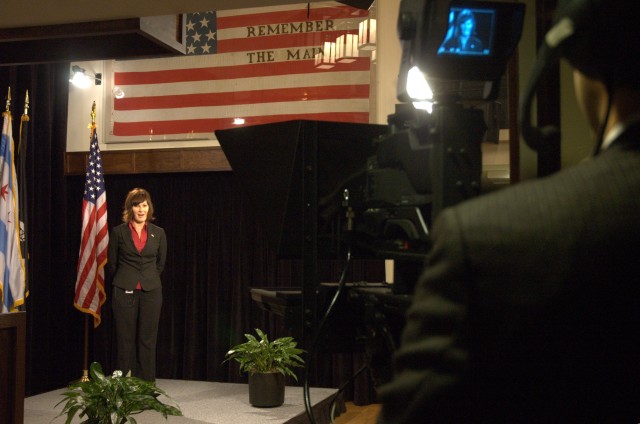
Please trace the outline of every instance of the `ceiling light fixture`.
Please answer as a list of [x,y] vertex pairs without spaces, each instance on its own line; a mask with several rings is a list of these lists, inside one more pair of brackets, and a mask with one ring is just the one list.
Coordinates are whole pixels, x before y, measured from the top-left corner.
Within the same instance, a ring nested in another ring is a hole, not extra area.
[[376,18],[366,18],[365,20],[359,23],[358,46],[359,50],[376,50],[376,34],[377,30],[376,25]]
[[377,9],[376,0],[374,0],[371,4],[368,10],[368,16],[363,21],[359,23],[358,48],[365,51],[375,51],[376,47],[377,25],[376,26]]
[[330,69],[335,66],[336,48],[336,43],[326,41],[320,53],[315,54],[315,67],[318,69]]
[[357,34],[343,34],[337,38],[336,43],[336,62],[349,63],[355,62],[359,55],[358,52],[358,38],[359,38]]

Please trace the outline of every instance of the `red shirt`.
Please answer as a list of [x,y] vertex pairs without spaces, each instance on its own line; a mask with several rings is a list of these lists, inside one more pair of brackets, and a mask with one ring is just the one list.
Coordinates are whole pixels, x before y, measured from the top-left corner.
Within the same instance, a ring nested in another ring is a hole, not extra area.
[[[129,226],[134,244],[140,254],[146,244],[147,240],[147,226],[146,221],[141,231],[139,236],[133,224],[133,221],[129,221]],[[142,289],[140,282],[139,281],[135,289],[140,290]]]

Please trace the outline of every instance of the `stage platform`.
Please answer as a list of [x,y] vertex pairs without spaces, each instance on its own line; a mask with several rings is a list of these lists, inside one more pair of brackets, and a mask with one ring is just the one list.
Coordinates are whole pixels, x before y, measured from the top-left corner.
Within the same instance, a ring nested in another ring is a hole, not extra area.
[[[196,424],[200,423],[223,424],[269,424],[273,423],[306,424],[309,420],[305,411],[302,387],[286,386],[284,405],[274,408],[256,408],[249,404],[248,385],[242,384],[158,379],[155,384],[162,389],[178,404],[184,416],[180,417],[169,416],[166,422],[160,413],[153,411],[146,411],[133,417],[140,424],[160,424],[165,422],[171,424]],[[66,416],[55,417],[61,412],[63,405],[54,406],[64,398],[60,395],[67,389],[61,389],[25,398],[24,424],[59,424],[65,422]],[[318,424],[330,424],[330,404],[337,390],[329,388],[310,388],[310,397],[315,419]],[[345,410],[344,403],[340,402],[336,407],[335,417]],[[81,421],[76,417],[72,423],[77,423]]]

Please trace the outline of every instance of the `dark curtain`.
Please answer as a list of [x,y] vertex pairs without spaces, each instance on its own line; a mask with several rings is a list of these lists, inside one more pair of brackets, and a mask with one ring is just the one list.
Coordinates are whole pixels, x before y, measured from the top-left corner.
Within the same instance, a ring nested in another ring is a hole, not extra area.
[[27,311],[26,395],[38,393],[62,386],[82,376],[83,340],[83,317],[72,307],[77,251],[72,251],[79,242],[74,239],[80,236],[78,223],[66,218],[69,211],[78,207],[78,201],[69,201],[63,167],[66,144],[67,111],[69,68],[67,63],[33,66],[10,66],[0,67],[0,81],[11,87],[14,139],[19,133],[19,119],[23,111],[25,94],[29,90],[30,106],[29,138],[26,153],[27,213],[29,248],[28,256],[29,294],[24,305]]
[[[166,230],[169,246],[167,263],[163,276],[163,304],[158,343],[158,378],[236,382],[247,381],[234,365],[222,364],[227,349],[245,339],[243,335],[257,327],[267,330],[272,337],[284,336],[281,318],[264,311],[250,297],[249,287],[299,287],[302,281],[301,261],[280,259],[275,256],[256,220],[261,211],[252,208],[232,172],[159,174],[106,175],[108,218],[110,228],[120,222],[123,200],[132,187],[144,187],[152,194],[157,218],[155,222]],[[84,366],[85,332],[88,322],[88,359],[100,363],[109,371],[114,361],[114,343],[110,309],[111,287],[108,277],[106,284],[107,300],[102,309],[102,324],[94,330],[90,319],[72,307],[80,236],[83,176],[65,176],[63,167],[65,154],[69,64],[2,67],[0,80],[10,82],[14,94],[29,89],[32,107],[27,169],[29,235],[29,296],[26,303],[28,326],[27,349],[27,396],[62,387],[81,377]],[[345,383],[354,372],[367,362],[363,352],[318,355],[311,381],[312,386],[337,387]],[[384,277],[383,261],[355,261],[348,274],[348,281],[382,281]],[[374,401],[374,389],[368,373],[364,371],[346,391],[347,398],[362,404]],[[344,265],[339,261],[321,261],[319,281],[337,281]]]

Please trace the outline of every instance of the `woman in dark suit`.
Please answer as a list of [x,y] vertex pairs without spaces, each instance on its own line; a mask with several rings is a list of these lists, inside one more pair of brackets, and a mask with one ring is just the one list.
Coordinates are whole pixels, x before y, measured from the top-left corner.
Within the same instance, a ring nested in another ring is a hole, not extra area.
[[122,219],[123,223],[113,228],[109,239],[108,260],[107,266],[113,277],[112,309],[114,318],[117,346],[116,368],[126,372],[131,371],[132,375],[150,381],[155,381],[156,363],[156,344],[162,301],[162,285],[160,276],[165,264],[167,248],[166,236],[162,228],[152,224],[154,209],[150,194],[145,189],[135,188],[128,193],[124,203]]
[[483,45],[481,40],[475,36],[476,22],[474,15],[470,10],[466,9],[460,12],[456,19],[451,32],[451,36],[443,42],[440,52],[443,53],[458,53],[483,52]]

